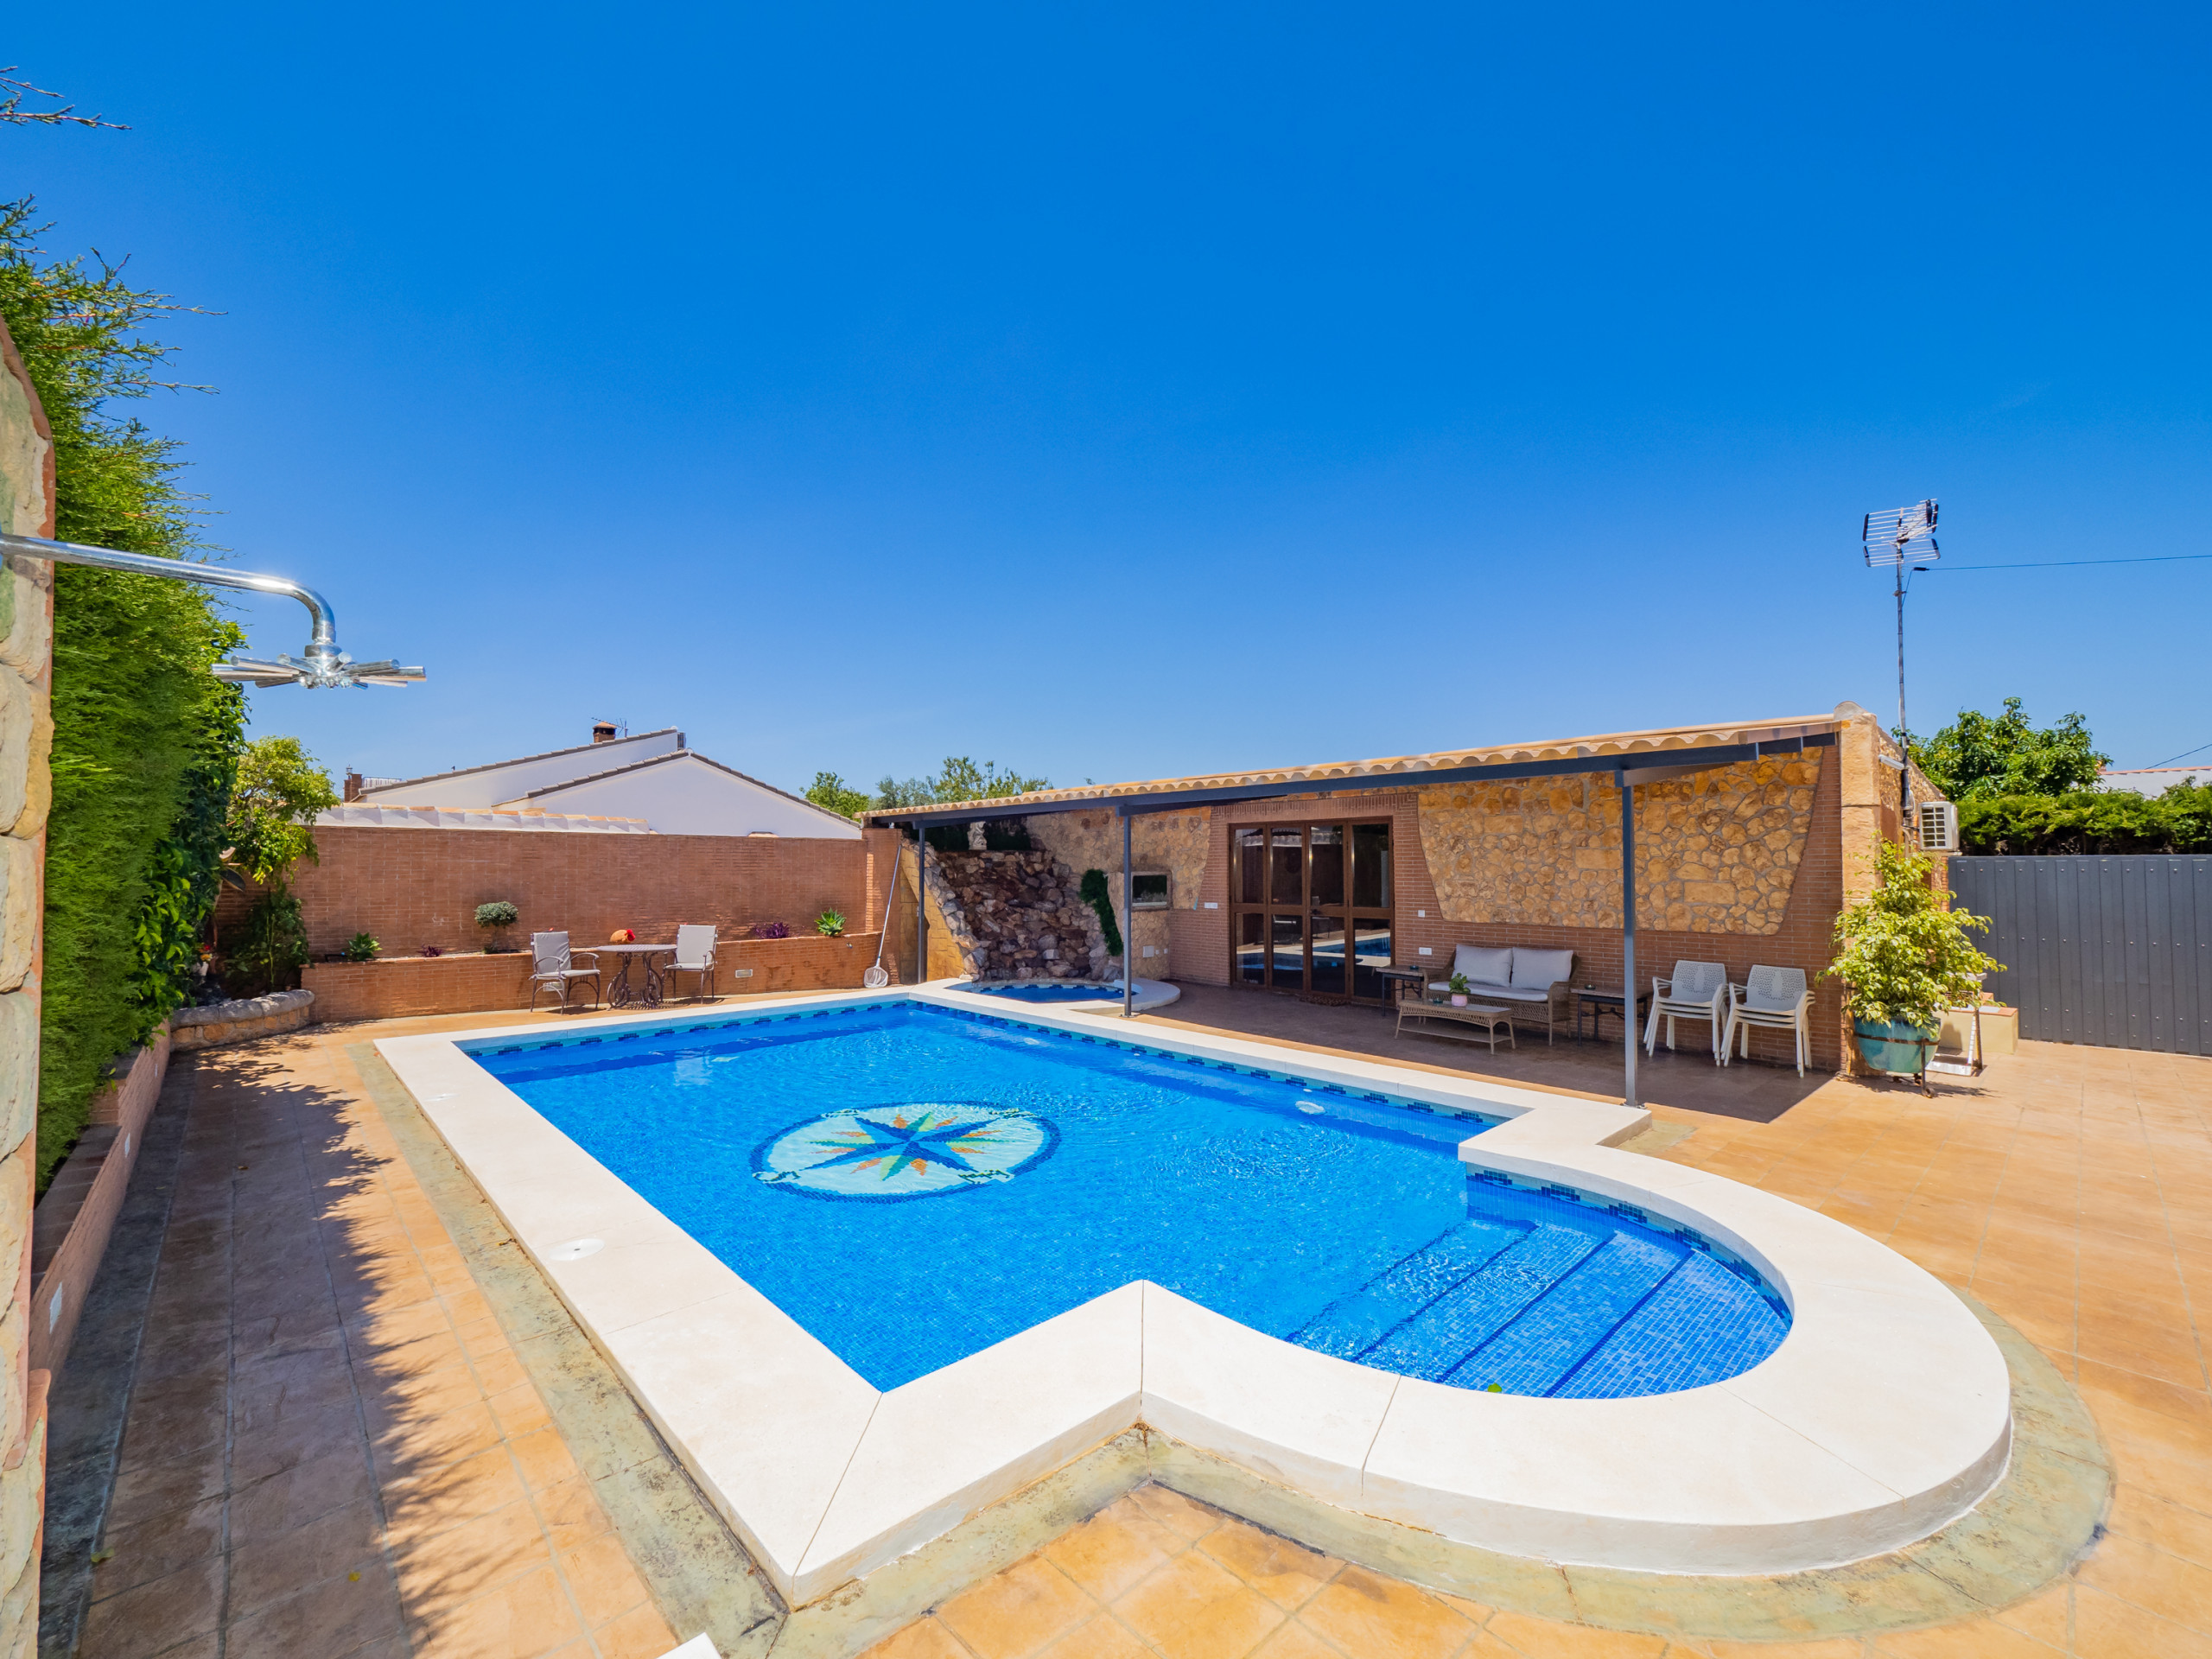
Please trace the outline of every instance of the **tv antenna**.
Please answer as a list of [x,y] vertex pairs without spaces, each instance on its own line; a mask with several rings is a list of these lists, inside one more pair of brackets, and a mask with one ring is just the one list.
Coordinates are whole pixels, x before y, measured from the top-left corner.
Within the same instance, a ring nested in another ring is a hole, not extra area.
[[1941,557],[1935,533],[1938,511],[1936,499],[1928,499],[1904,507],[1866,514],[1862,528],[1862,545],[1867,568],[1893,568],[1896,573],[1895,594],[1897,621],[1898,696],[1897,734],[1900,748],[1899,826],[1902,832],[1910,823],[1909,729],[1906,716],[1904,606],[1907,569],[1923,569]]

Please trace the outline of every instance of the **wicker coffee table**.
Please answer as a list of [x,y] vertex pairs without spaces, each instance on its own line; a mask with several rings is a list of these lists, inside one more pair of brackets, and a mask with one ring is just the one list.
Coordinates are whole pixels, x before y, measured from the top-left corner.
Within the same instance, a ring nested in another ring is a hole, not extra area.
[[[1396,1035],[1404,1035],[1409,1021],[1414,1022],[1417,1033],[1471,1042],[1484,1042],[1493,1053],[1501,1033],[1510,1046],[1517,1046],[1510,1020],[1510,1011],[1503,1007],[1471,1003],[1461,1008],[1444,1001],[1432,1000],[1417,1002],[1408,1001],[1400,1004]],[[1442,1027],[1430,1025],[1431,1020],[1446,1022]]]

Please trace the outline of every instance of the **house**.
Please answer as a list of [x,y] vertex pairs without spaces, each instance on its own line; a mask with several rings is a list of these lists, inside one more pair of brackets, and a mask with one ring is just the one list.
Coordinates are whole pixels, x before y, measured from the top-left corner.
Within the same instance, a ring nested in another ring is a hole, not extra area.
[[2212,766],[2200,766],[2185,767],[2170,766],[2126,769],[2107,767],[2101,770],[2095,787],[2100,791],[2138,793],[2146,798],[2158,798],[2172,787],[2196,782],[2200,778],[2212,778]]
[[[516,827],[513,816],[563,821],[568,827],[639,830],[664,835],[859,839],[861,830],[855,823],[689,748],[683,733],[674,727],[621,737],[610,722],[601,721],[586,745],[404,779],[367,779],[348,773],[344,804],[319,821],[333,827],[402,821],[381,809],[461,816],[423,820],[449,827]],[[504,823],[483,814],[507,815]]]

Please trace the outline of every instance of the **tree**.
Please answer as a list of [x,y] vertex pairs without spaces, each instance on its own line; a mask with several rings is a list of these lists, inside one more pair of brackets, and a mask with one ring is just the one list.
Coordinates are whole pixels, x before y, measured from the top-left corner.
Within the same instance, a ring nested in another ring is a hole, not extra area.
[[256,993],[289,988],[292,973],[309,958],[298,900],[289,889],[288,874],[299,861],[320,861],[311,827],[315,817],[339,802],[327,774],[294,737],[265,737],[249,744],[239,764],[226,825],[231,845],[226,858],[234,880],[256,882],[263,888],[229,943],[230,964],[243,989]]
[[1968,709],[1926,743],[1913,745],[1912,756],[1929,778],[1955,803],[2010,795],[2056,795],[2093,787],[2110,757],[2095,750],[2083,716],[2073,712],[2046,729],[2034,728],[2018,697],[2007,697],[2001,715],[1993,718]]
[[871,805],[871,798],[866,792],[849,787],[838,773],[817,771],[812,785],[804,791],[804,798],[827,810],[849,818],[856,818]]
[[935,778],[896,779],[887,775],[880,780],[874,805],[877,810],[916,807],[1006,798],[1051,788],[1050,780],[1043,777],[1027,778],[1012,771],[999,772],[995,761],[985,761],[980,767],[968,756],[947,757]]

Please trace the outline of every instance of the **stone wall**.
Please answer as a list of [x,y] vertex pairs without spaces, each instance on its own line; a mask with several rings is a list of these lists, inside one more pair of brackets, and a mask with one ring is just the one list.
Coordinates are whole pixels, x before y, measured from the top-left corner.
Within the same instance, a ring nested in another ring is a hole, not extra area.
[[927,868],[938,912],[959,957],[963,975],[996,980],[1065,979],[1096,980],[1111,977],[1118,962],[1109,955],[1096,913],[1078,895],[1079,874],[1049,850],[932,853]]
[[[35,1147],[40,984],[41,976],[44,834],[50,797],[52,566],[44,561],[9,561],[0,574],[0,1659],[29,1654],[35,1643],[39,1552],[43,1502],[46,1372],[31,1370],[27,1340]],[[0,522],[10,533],[51,537],[54,533],[54,455],[50,430],[12,342],[0,327]]]
[[[1169,910],[1136,911],[1132,918],[1139,975],[1166,979],[1174,976],[1170,914],[1197,908],[1208,860],[1210,812],[1205,808],[1185,811],[1144,815],[1133,821],[1131,860],[1134,869],[1166,872],[1170,878]],[[1087,868],[1104,871],[1117,921],[1122,912],[1122,820],[1110,810],[1040,814],[1025,821],[1033,844],[1049,850],[1078,878]]]
[[[1483,925],[1523,923],[1618,929],[1621,925],[1619,794],[1608,776],[1599,774],[1454,786],[1419,791],[1421,848],[1446,919]],[[1805,845],[1821,768],[1817,753],[1743,763],[1679,779],[1638,786],[1637,898],[1639,923],[1679,932],[1770,935],[1781,930]]]

